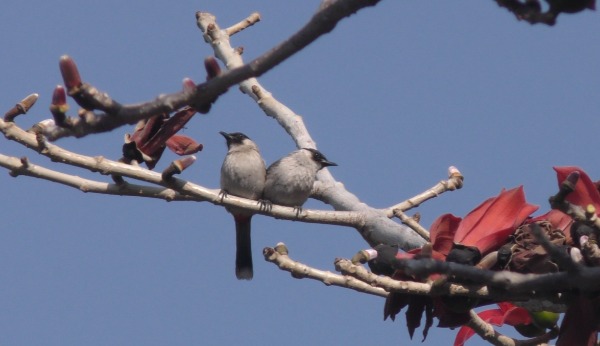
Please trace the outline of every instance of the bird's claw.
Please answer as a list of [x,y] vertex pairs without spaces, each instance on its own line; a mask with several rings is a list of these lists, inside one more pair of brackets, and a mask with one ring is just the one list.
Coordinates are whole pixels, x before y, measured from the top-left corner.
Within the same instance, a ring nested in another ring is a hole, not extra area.
[[222,189],[221,189],[219,193],[220,200],[222,203],[224,199],[228,197],[228,192],[226,190]]
[[303,211],[302,206],[295,206],[293,207],[296,213],[296,218],[298,218],[302,212]]
[[260,205],[260,210],[267,212],[271,212],[272,206],[272,202],[269,200],[264,199],[260,199],[256,202]]

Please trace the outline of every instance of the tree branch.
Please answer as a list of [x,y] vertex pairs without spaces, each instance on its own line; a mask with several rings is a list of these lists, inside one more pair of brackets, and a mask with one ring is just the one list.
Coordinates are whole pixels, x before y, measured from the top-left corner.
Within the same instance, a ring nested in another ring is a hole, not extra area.
[[[129,105],[123,105],[111,99],[108,94],[99,92],[95,87],[86,83],[82,84],[74,62],[61,58],[61,69],[70,94],[88,111],[84,117],[72,118],[72,122],[67,126],[60,126],[52,121],[52,127],[48,121],[43,134],[51,141],[70,136],[81,137],[94,133],[106,132],[127,124],[133,124],[140,120],[149,118],[156,115],[169,114],[183,107],[188,106],[197,109],[201,109],[212,103],[230,87],[252,77],[260,76],[298,52],[321,36],[333,30],[339,21],[363,8],[373,6],[380,0],[337,0],[323,2],[319,9],[306,25],[288,39],[284,41],[248,64],[230,70],[203,83],[198,84],[193,88],[186,88],[179,92],[160,95],[153,100],[142,103]],[[236,25],[229,31],[236,32],[256,20],[251,18],[247,24]],[[100,109],[101,113],[92,113],[93,109]],[[82,94],[84,102],[80,103]],[[199,11],[197,17],[202,16]]]
[[[288,255],[288,249],[283,243],[279,243],[273,248],[265,248],[263,252],[266,261],[276,264],[280,269],[291,273],[294,278],[308,278],[322,282],[328,286],[334,286],[346,288],[361,292],[379,296],[387,297],[389,291],[428,296],[468,296],[499,301],[522,300],[531,302],[531,296],[524,294],[520,296],[507,292],[491,292],[486,287],[465,286],[449,283],[433,286],[429,283],[395,280],[388,277],[375,275],[367,270],[362,266],[353,264],[347,259],[336,259],[334,263],[337,270],[344,275],[340,275],[327,271],[319,270],[291,259]],[[537,345],[556,338],[559,330],[555,328],[546,334],[526,340],[519,340],[508,337],[496,331],[492,325],[482,320],[472,309],[470,313],[471,320],[466,324],[485,340],[495,345],[506,346],[518,346]],[[544,304],[544,310],[557,310],[555,305]],[[557,306],[562,310],[565,306]],[[536,304],[540,301],[534,300]]]
[[501,346],[531,346],[543,344],[557,337],[558,335],[558,329],[556,328],[552,329],[551,331],[540,336],[525,340],[517,340],[506,336],[494,330],[492,325],[484,321],[472,310],[469,312],[471,319],[466,325],[472,329],[485,340],[494,345]]
[[26,157],[21,159],[0,154],[0,166],[10,170],[10,175],[14,177],[23,175],[50,181],[75,188],[83,192],[113,195],[143,197],[162,199],[168,201],[199,201],[192,196],[183,195],[169,188],[148,186],[125,183],[118,185],[86,179],[77,176],[55,171],[30,163]]
[[257,201],[242,198],[231,195],[224,197],[219,193],[221,189],[211,189],[174,177],[165,180],[162,174],[136,166],[110,160],[103,157],[90,157],[72,152],[50,143],[45,142],[43,137],[24,131],[14,123],[7,123],[0,119],[0,131],[8,138],[34,150],[54,161],[107,175],[116,175],[131,178],[166,187],[192,200],[199,201],[206,201],[217,205],[242,208],[260,214],[288,220],[345,226],[355,228],[362,228],[367,217],[363,212],[333,211],[328,211],[304,209],[299,212],[296,208],[274,205],[269,210],[265,210]]
[[299,262],[292,260],[288,255],[288,250],[284,243],[279,243],[273,248],[266,247],[263,252],[266,261],[276,264],[281,269],[291,273],[293,277],[298,279],[307,278],[320,281],[329,286],[335,286],[347,288],[360,292],[383,297],[387,297],[387,292],[380,288],[369,285],[350,276],[343,276],[328,271],[324,271],[313,268]]
[[448,180],[440,182],[434,186],[420,194],[398,204],[390,207],[386,208],[386,215],[390,218],[394,216],[398,217],[395,212],[399,211],[404,212],[413,208],[417,207],[424,202],[430,199],[437,197],[444,192],[451,191],[462,188],[464,180],[462,173],[454,166],[450,166],[448,170]]
[[507,9],[515,15],[518,20],[523,20],[531,24],[544,24],[552,26],[556,23],[557,14],[549,12],[542,12],[540,4],[537,0],[521,2],[520,0],[496,0],[496,2],[499,6]]
[[[338,211],[351,211],[360,212],[365,217],[363,226],[357,228],[362,237],[372,246],[383,243],[396,245],[406,250],[422,246],[426,241],[407,227],[394,222],[388,219],[384,211],[372,208],[362,202],[334,179],[327,169],[322,169],[318,175],[318,180],[313,189],[312,197],[331,205]],[[317,27],[323,27],[323,14],[332,10],[333,6],[339,6],[343,1],[326,1],[309,23],[297,33],[280,45],[262,57],[244,65],[239,50],[233,49],[226,31],[220,29],[213,15],[206,13],[197,14],[198,26],[202,31],[207,42],[211,44],[216,57],[224,62],[226,67],[237,71],[242,66],[262,66],[264,59],[278,61],[279,49],[286,51],[300,47],[306,40],[305,36],[313,36]],[[290,136],[298,148],[305,147],[316,148],[315,142],[311,137],[303,122],[302,118],[277,100],[253,77],[240,83],[240,90],[256,101],[265,114],[275,119]]]

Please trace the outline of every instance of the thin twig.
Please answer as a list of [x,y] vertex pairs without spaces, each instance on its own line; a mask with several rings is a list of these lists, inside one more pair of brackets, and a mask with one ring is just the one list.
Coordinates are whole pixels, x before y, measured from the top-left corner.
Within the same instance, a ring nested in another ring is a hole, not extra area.
[[448,170],[448,180],[442,181],[422,193],[393,206],[386,208],[385,210],[388,217],[396,216],[394,211],[398,210],[404,212],[418,206],[428,200],[437,197],[443,193],[449,191],[453,191],[462,188],[464,180],[462,173],[455,167],[451,166]]
[[494,329],[492,325],[484,321],[472,310],[469,313],[471,319],[466,325],[477,333],[480,337],[494,345],[501,346],[530,346],[543,344],[557,337],[558,335],[558,329],[556,328],[545,334],[530,339],[522,340],[513,339],[498,332]]
[[168,201],[199,201],[201,200],[188,195],[183,195],[171,189],[163,187],[148,186],[124,183],[119,185],[86,179],[77,176],[55,171],[36,165],[32,164],[24,158],[21,159],[0,154],[0,166],[10,170],[10,174],[15,177],[22,175],[41,179],[72,187],[86,193],[94,193],[110,195],[130,196],[162,199]]
[[292,260],[288,255],[287,249],[283,243],[279,243],[275,248],[265,248],[263,252],[266,261],[276,264],[281,269],[291,273],[294,278],[307,278],[322,282],[329,286],[335,286],[347,288],[360,292],[383,297],[387,297],[387,292],[380,288],[369,285],[350,276],[344,276],[328,271],[324,271],[313,268],[299,262]]
[[431,240],[430,239],[430,235],[429,231],[419,224],[414,218],[410,217],[405,214],[399,209],[395,209],[394,212],[394,216],[398,217],[404,224],[408,226],[416,232],[427,241]]
[[261,20],[260,15],[258,12],[254,12],[249,16],[245,19],[236,24],[233,25],[225,30],[226,34],[229,36],[231,36],[255,24]]
[[255,201],[230,195],[225,199],[219,195],[220,189],[209,189],[182,179],[171,177],[165,180],[162,174],[141,167],[110,160],[103,157],[90,157],[72,152],[43,140],[43,136],[35,135],[21,129],[14,123],[7,123],[0,119],[0,132],[14,141],[41,153],[54,161],[107,175],[127,177],[166,187],[184,195],[188,195],[193,200],[210,202],[216,205],[239,207],[256,213],[288,220],[346,226],[354,228],[361,228],[365,222],[366,216],[363,212],[332,211],[303,209],[299,213],[296,208],[274,205],[268,211]]

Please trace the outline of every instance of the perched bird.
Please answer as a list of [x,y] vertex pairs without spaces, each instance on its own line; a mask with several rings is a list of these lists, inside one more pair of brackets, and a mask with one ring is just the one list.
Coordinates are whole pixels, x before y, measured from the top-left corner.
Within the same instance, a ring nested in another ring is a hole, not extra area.
[[[242,133],[228,133],[220,131],[220,134],[224,136],[226,140],[228,151],[221,168],[220,186],[223,197],[228,194],[249,199],[257,200],[261,198],[265,184],[266,174],[266,167],[257,145]],[[251,248],[251,220],[253,213],[235,208],[227,208],[234,217],[236,228],[236,278],[241,279],[251,280],[253,276],[253,268]]]
[[337,166],[335,162],[328,161],[324,155],[316,149],[308,148],[303,148],[293,152],[270,165],[267,171],[266,181],[263,196],[263,201],[281,205],[300,208],[309,197],[318,171],[323,168],[329,166]]

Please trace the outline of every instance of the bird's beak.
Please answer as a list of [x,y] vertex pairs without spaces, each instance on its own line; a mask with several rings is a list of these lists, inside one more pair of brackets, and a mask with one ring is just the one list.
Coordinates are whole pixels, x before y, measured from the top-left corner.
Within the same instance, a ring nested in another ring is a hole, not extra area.
[[225,132],[223,131],[218,132],[226,139],[227,146],[229,147],[231,142],[232,142],[232,139],[231,134]]
[[334,166],[339,166],[335,163],[327,160],[323,160],[322,159],[321,164],[323,167]]

